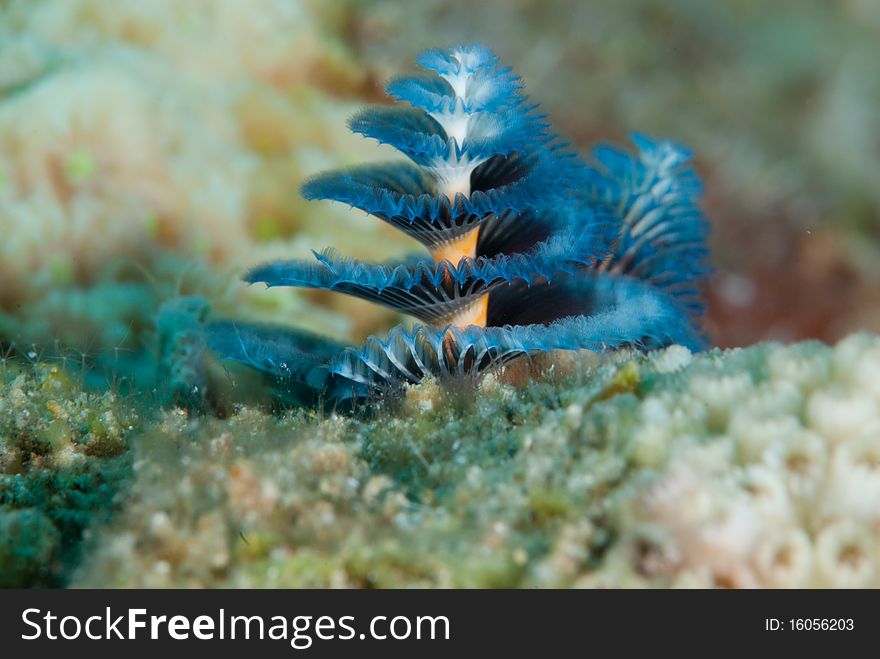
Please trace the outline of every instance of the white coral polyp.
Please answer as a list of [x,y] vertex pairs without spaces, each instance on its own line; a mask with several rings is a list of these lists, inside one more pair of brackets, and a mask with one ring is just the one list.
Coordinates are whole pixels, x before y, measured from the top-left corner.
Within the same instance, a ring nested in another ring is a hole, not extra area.
[[841,443],[858,436],[866,425],[880,416],[880,406],[876,400],[861,393],[841,388],[830,388],[814,392],[807,403],[806,413],[808,425],[833,443]]
[[770,353],[767,360],[767,366],[770,377],[772,381],[793,383],[803,390],[810,391],[827,382],[832,368],[826,355],[818,352],[805,352],[802,345],[778,348]]
[[868,529],[850,521],[841,520],[830,524],[817,535],[815,542],[815,556],[818,575],[823,585],[835,587],[863,587],[871,584],[876,574],[875,557],[875,541]]
[[654,425],[643,425],[635,431],[629,447],[629,459],[637,466],[643,468],[659,468],[666,460],[669,454],[670,437],[665,427]]
[[863,361],[865,357],[873,351],[880,350],[875,336],[863,332],[851,335],[839,342],[834,348],[832,355],[832,363],[835,376],[847,381]]
[[750,508],[758,512],[761,516],[763,521],[775,524],[786,522],[792,518],[792,505],[784,482],[779,471],[763,465],[753,465],[745,470],[740,476],[739,481],[742,489],[750,501]]
[[651,360],[654,367],[659,373],[671,373],[680,370],[689,364],[693,358],[693,354],[686,346],[674,345],[659,351],[652,353]]
[[754,386],[752,379],[747,372],[729,375],[715,376],[698,376],[692,379],[689,388],[691,394],[699,400],[703,401],[707,406],[710,417],[710,421],[714,427],[721,427],[726,423],[729,414]]
[[700,427],[706,420],[707,411],[706,406],[702,401],[691,395],[674,396],[667,392],[649,396],[643,402],[641,410],[642,423],[665,427],[667,432],[671,438],[690,434],[695,427]]
[[880,346],[874,345],[869,348],[865,349],[851,370],[851,378],[854,386],[860,391],[867,395],[871,396],[876,402],[880,403]]
[[756,548],[753,561],[755,570],[760,579],[762,586],[774,588],[795,588],[807,586],[813,567],[813,547],[810,538],[802,529],[788,528],[762,537]]
[[764,463],[781,474],[789,493],[794,497],[801,499],[814,497],[825,482],[828,463],[828,451],[827,444],[823,438],[814,432],[804,429],[797,429],[788,434],[777,442],[769,446],[763,455]]
[[648,522],[668,530],[687,565],[706,565],[717,582],[745,586],[754,585],[754,579],[743,566],[760,532],[761,526],[759,518],[745,496],[737,496],[733,488],[695,471],[685,463],[676,463],[661,481],[643,492],[641,510]]
[[875,421],[866,426],[862,434],[850,441],[835,447],[831,457],[827,489],[822,499],[824,509],[830,516],[851,518],[875,523],[880,521],[880,421]]
[[749,415],[762,419],[787,416],[799,416],[803,408],[804,398],[800,390],[792,381],[767,381],[756,385],[738,407],[738,411],[742,411]]
[[761,462],[765,454],[771,447],[778,443],[796,435],[803,429],[797,417],[791,416],[783,416],[771,418],[757,418],[744,408],[734,411],[728,427],[728,432],[736,441],[739,454],[744,462]]

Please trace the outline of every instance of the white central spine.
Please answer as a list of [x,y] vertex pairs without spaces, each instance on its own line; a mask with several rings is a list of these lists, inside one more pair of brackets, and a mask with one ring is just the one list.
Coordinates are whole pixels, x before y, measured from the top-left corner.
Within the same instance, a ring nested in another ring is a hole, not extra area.
[[446,196],[450,201],[454,201],[456,194],[460,193],[469,197],[471,192],[470,176],[473,171],[483,160],[469,159],[466,154],[459,155],[463,148],[470,131],[472,114],[466,110],[467,88],[471,75],[459,52],[454,54],[459,63],[459,70],[455,73],[446,74],[442,77],[449,83],[455,95],[454,100],[446,112],[440,111],[429,113],[442,126],[449,140],[449,149],[445,158],[438,158],[429,166],[437,177],[438,191]]

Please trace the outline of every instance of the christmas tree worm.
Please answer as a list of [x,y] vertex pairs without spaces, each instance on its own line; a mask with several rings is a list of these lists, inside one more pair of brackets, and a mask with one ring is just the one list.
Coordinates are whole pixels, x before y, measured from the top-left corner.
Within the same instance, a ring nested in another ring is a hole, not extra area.
[[700,285],[706,274],[706,223],[699,209],[700,183],[683,148],[669,142],[634,136],[635,154],[607,147],[596,149],[589,165],[555,136],[545,119],[522,93],[522,82],[485,47],[471,45],[424,52],[417,60],[424,72],[391,80],[386,91],[399,105],[366,109],[350,119],[351,130],[396,148],[407,160],[362,166],[317,175],[302,190],[307,199],[337,201],[359,209],[418,240],[427,252],[396,264],[363,263],[326,248],[311,259],[273,262],[255,267],[244,277],[248,282],[332,290],[383,305],[417,318],[415,327],[397,326],[384,337],[369,337],[362,346],[346,346],[295,330],[218,320],[208,325],[208,343],[220,357],[243,362],[274,376],[280,382],[331,400],[359,400],[396,392],[428,376],[476,377],[523,355],[556,350],[611,350],[625,346],[650,349],[676,343],[699,349],[703,341],[695,324],[702,312]]

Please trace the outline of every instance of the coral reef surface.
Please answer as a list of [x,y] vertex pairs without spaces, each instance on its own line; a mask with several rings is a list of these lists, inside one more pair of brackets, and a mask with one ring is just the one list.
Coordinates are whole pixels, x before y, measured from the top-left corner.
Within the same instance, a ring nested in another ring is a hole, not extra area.
[[785,346],[774,344],[694,355],[678,345],[644,356],[622,353],[604,359],[584,352],[532,365],[534,380],[523,389],[495,377],[483,382],[476,397],[427,383],[411,387],[401,409],[369,420],[307,414],[269,415],[254,407],[240,408],[227,419],[197,419],[173,411],[131,437],[132,481],[122,510],[111,522],[98,521],[72,583],[84,586],[422,586],[525,587],[576,586],[827,587],[880,585],[880,395],[875,375],[880,367],[880,337],[857,333],[832,348],[813,342]]
[[80,545],[90,526],[100,520],[106,521],[115,509],[118,494],[130,472],[128,436],[139,420],[139,413],[132,403],[110,392],[99,394],[84,391],[82,381],[71,375],[72,369],[62,364],[37,363],[21,365],[5,359],[0,364],[0,587],[19,586],[51,586],[63,583],[64,576],[81,558]]

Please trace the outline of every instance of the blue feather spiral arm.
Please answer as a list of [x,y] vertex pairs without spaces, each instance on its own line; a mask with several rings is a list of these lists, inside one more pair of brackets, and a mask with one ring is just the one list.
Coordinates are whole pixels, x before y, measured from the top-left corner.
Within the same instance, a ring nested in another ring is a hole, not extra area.
[[699,207],[701,186],[686,149],[670,142],[634,136],[635,152],[608,147],[595,148],[590,163],[583,160],[554,134],[546,120],[523,94],[523,82],[486,47],[467,45],[425,52],[417,59],[424,72],[393,79],[386,90],[399,105],[364,109],[348,122],[352,131],[396,148],[406,159],[324,173],[309,180],[301,190],[307,199],[337,201],[360,209],[421,242],[427,252],[398,263],[366,263],[327,249],[309,259],[274,262],[256,266],[244,276],[248,283],[326,289],[365,299],[415,317],[422,325],[394,328],[384,339],[370,336],[362,346],[341,345],[291,329],[215,321],[208,325],[208,344],[222,358],[242,362],[329,400],[355,401],[398,392],[428,376],[476,377],[524,355],[555,350],[611,350],[627,346],[648,349],[679,343],[698,350],[704,342],[696,324],[703,311],[700,286],[707,275],[706,223]]

